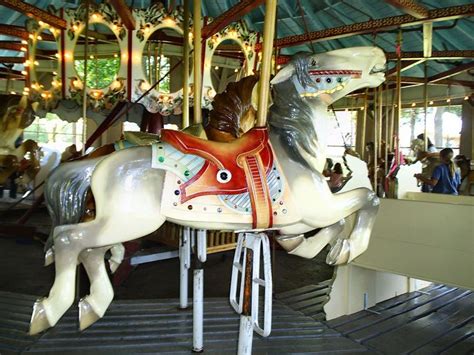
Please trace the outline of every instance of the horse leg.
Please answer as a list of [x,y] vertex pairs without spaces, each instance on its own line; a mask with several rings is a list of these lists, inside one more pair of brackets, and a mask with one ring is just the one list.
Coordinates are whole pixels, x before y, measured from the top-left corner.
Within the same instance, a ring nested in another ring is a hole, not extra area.
[[54,326],[71,305],[74,299],[76,272],[76,268],[79,254],[82,249],[76,240],[80,232],[73,226],[68,226],[56,227],[54,233],[55,255],[55,278],[54,283],[47,298],[37,300],[34,305],[33,312],[30,324],[30,334],[37,334],[50,327]]
[[347,216],[356,211],[357,212],[354,226],[348,239],[338,239],[330,251],[327,257],[327,263],[331,265],[337,265],[349,263],[364,252],[368,247],[370,236],[375,220],[378,209],[379,200],[374,191],[365,188],[361,188],[334,196],[335,202],[335,208],[346,209]]
[[344,228],[344,219],[330,226],[322,229],[312,236],[313,237],[305,238],[302,234],[294,236],[283,236],[277,237],[277,241],[288,253],[309,259],[313,258],[328,244],[332,243],[343,230]]
[[113,299],[114,292],[107,273],[104,260],[105,252],[111,248],[108,246],[106,247],[91,249],[86,249],[81,252],[79,259],[83,264],[85,268],[90,281],[90,294],[79,301],[79,318],[80,330],[84,330],[102,317]]
[[125,252],[125,248],[122,243],[117,243],[119,244],[116,244],[110,248],[111,254],[112,254],[109,260],[108,260],[111,272],[115,273],[122,262],[124,258]]

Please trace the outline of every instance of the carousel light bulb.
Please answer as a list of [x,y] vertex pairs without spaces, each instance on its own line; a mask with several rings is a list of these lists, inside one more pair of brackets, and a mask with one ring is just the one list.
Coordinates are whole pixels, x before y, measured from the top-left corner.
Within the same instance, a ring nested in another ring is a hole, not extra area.
[[55,53],[55,57],[58,58],[59,58],[60,54],[59,56],[59,53]]
[[38,61],[34,61],[34,65],[37,66],[39,65],[39,62]]
[[448,103],[452,102],[451,101],[451,99],[449,98],[445,101]]
[[411,106],[414,107],[416,106],[416,103],[412,103]]
[[30,90],[30,88],[29,87],[25,87],[24,90],[25,92],[29,92]]
[[92,17],[94,20],[98,20],[100,17],[100,16],[98,13],[94,13],[92,16]]
[[118,54],[116,53],[114,53],[114,58],[118,58]]
[[15,95],[16,95],[16,92],[15,91],[11,91],[10,94]]
[[33,34],[29,34],[29,36],[27,36],[31,39],[34,39],[34,35]]
[[46,98],[47,97],[46,93],[42,93],[41,96],[42,98]]
[[43,39],[41,35],[38,35],[37,38],[37,40],[42,40]]
[[23,52],[26,52],[27,50],[27,48],[26,47],[22,47],[19,49]]
[[360,110],[363,111],[364,109],[363,105],[361,108],[360,106]]
[[58,73],[54,71],[52,72],[53,76],[57,76],[58,74]]
[[78,26],[77,25],[73,25],[72,27],[73,31],[77,31],[78,30]]
[[217,65],[213,68],[216,70],[220,69],[219,68]]
[[236,74],[238,72],[238,68],[237,67],[234,71]]
[[90,59],[94,59],[94,55],[90,55],[89,57]]
[[433,105],[435,103],[433,101],[429,101],[429,105]]
[[24,63],[24,65],[25,67],[29,67],[30,65],[30,60],[26,60]]
[[23,75],[27,75],[27,71],[26,70],[22,70],[24,71],[21,71],[22,76]]
[[465,96],[464,99],[465,101],[469,100],[469,96]]
[[21,44],[24,44],[25,45],[29,43],[25,40],[23,40],[22,39]]
[[281,69],[281,65],[277,65],[276,69],[279,70]]
[[70,59],[71,58],[71,54],[68,52],[67,51],[64,55],[66,59]]

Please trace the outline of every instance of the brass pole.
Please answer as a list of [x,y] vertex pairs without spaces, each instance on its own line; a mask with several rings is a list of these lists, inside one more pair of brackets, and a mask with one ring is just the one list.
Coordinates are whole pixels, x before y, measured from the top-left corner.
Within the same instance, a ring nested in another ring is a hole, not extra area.
[[390,121],[389,136],[390,144],[390,148],[393,152],[394,148],[395,150],[393,138],[394,132],[395,111],[395,98],[396,90],[392,89],[391,102],[391,108],[390,117],[391,117]]
[[148,78],[148,82],[151,83],[152,83],[152,76],[151,59],[151,42],[148,42],[147,47],[147,64]]
[[193,39],[194,41],[193,45],[194,49],[194,57],[193,61],[194,67],[194,105],[193,109],[194,115],[194,123],[197,124],[202,123],[201,99],[202,97],[202,73],[201,69],[202,65],[202,48],[201,43],[202,39],[201,30],[201,0],[194,0],[193,7],[193,23],[194,35]]
[[183,26],[184,30],[183,49],[183,92],[182,115],[182,127],[183,129],[189,126],[189,68],[190,64],[189,59],[189,21],[189,0],[184,0],[184,19]]
[[373,144],[374,149],[373,154],[373,184],[374,190],[377,194],[377,171],[378,149],[378,127],[377,123],[378,119],[378,113],[379,109],[377,108],[378,100],[378,92],[377,88],[374,88],[374,97],[373,104],[374,110],[373,114],[374,120],[374,132],[373,137],[374,135]]
[[425,60],[424,63],[424,91],[423,89],[424,97],[424,143],[425,151],[428,151],[428,145],[427,124],[427,119],[428,99],[428,71],[427,60]]
[[86,0],[85,3],[86,7],[85,22],[85,30],[84,35],[85,33],[84,54],[84,64],[83,87],[83,98],[82,107],[83,129],[82,135],[83,141],[83,154],[85,154],[85,145],[87,138],[87,74],[88,54],[88,50],[89,38],[88,34],[89,28],[88,30],[89,22],[89,0]]
[[256,127],[266,127],[266,119],[268,107],[268,101],[270,85],[269,85],[271,70],[271,63],[273,46],[275,29],[275,25],[277,4],[277,0],[266,0],[265,5],[265,16],[262,55],[262,64],[260,74],[260,82],[258,104],[257,120]]
[[385,150],[384,154],[385,160],[385,174],[389,173],[388,172],[388,161],[389,141],[389,109],[388,88],[388,84],[385,84],[385,136]]
[[398,148],[399,144],[399,129],[401,114],[402,104],[401,91],[401,54],[402,36],[402,32],[403,31],[399,30],[397,42],[400,47],[399,52],[397,63],[397,77],[396,81],[397,95],[397,103],[396,118],[394,126],[394,133],[396,136],[396,141],[395,143]]
[[361,155],[362,159],[364,159],[366,154],[365,155],[366,139],[366,127],[367,119],[368,99],[368,89],[365,90],[364,101],[361,130],[361,140],[360,138],[361,144]]

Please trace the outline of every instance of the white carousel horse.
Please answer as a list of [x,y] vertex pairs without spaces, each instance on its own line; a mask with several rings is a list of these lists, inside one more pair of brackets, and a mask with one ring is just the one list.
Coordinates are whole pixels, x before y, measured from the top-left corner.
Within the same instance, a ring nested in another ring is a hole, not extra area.
[[[344,264],[351,261],[367,249],[371,231],[378,208],[378,199],[370,189],[362,188],[335,195],[331,193],[321,171],[326,160],[325,151],[328,122],[330,118],[327,112],[327,106],[354,90],[367,87],[376,87],[384,81],[385,56],[380,49],[372,47],[357,47],[309,56],[299,56],[279,72],[272,81],[274,94],[268,118],[271,146],[274,152],[275,162],[267,171],[271,194],[275,199],[273,205],[273,226],[280,232],[280,242],[289,250],[312,249],[305,256],[315,255],[328,243],[334,244],[327,258],[330,264]],[[252,230],[254,223],[251,210],[243,208],[250,197],[244,193],[236,195],[202,195],[181,204],[180,185],[189,184],[208,161],[197,155],[184,154],[168,143],[164,142],[151,146],[135,147],[116,152],[103,158],[72,163],[71,170],[83,171],[85,177],[75,183],[84,187],[89,177],[96,208],[95,220],[73,224],[57,223],[53,233],[55,253],[56,277],[48,297],[35,302],[29,333],[35,334],[55,325],[74,300],[76,264],[83,262],[91,282],[90,294],[79,302],[80,328],[84,329],[103,316],[113,298],[113,290],[106,272],[103,255],[106,250],[119,243],[135,239],[153,232],[167,220],[181,225],[198,229],[233,230]],[[345,218],[356,213],[356,222],[348,239],[338,240]],[[232,181],[229,172],[221,169],[211,184],[217,186]],[[309,243],[304,239],[291,237],[322,227]],[[234,149],[239,142],[235,143],[215,143],[221,150]],[[265,129],[257,129],[259,134],[265,134]]]

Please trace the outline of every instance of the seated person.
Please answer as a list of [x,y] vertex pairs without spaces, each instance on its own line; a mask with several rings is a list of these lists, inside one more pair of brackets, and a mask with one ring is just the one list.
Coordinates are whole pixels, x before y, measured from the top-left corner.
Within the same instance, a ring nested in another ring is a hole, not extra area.
[[425,184],[432,186],[432,192],[435,193],[458,195],[458,189],[461,182],[459,171],[458,172],[453,161],[453,150],[450,148],[446,148],[440,151],[440,156],[441,164],[435,168],[430,179],[425,177],[421,174],[415,174],[415,177]]

